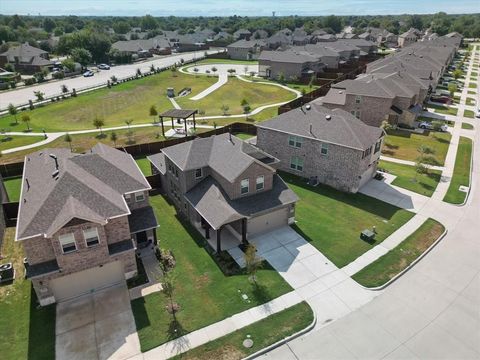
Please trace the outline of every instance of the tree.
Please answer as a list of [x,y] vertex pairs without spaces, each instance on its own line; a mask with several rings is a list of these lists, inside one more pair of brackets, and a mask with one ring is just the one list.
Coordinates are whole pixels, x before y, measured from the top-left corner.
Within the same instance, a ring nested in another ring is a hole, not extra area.
[[324,23],[324,27],[332,29],[335,32],[333,33],[338,33],[341,31],[342,27],[342,23],[341,18],[338,17],[334,15],[331,15],[326,17]]
[[214,65],[211,69],[211,71],[215,74],[218,70]]
[[150,72],[155,72],[155,65],[153,64],[151,64],[150,68]]
[[117,77],[113,75],[113,76],[110,77],[110,78],[112,82],[112,83],[116,83],[118,81]]
[[392,127],[391,123],[386,120],[382,121],[382,122],[380,127],[386,132],[387,132],[392,129]]
[[114,147],[116,147],[116,142],[118,139],[117,135],[113,130],[110,134],[110,140],[114,143]]
[[[417,151],[419,155],[416,159],[415,163],[416,173],[427,174],[428,172],[428,168],[426,164],[432,165],[436,163],[437,162],[434,156],[435,152],[436,151],[432,148],[426,145],[422,144],[417,149]],[[415,179],[416,181],[416,176]]]
[[256,284],[256,274],[258,270],[262,267],[262,262],[261,258],[258,257],[256,253],[257,251],[255,245],[251,244],[249,244],[246,249],[245,251],[244,258],[246,271],[250,276],[249,275],[249,280]]
[[157,20],[152,16],[147,14],[147,15],[142,17],[140,21],[140,23],[142,30],[152,30],[157,28],[158,26]]
[[43,21],[43,27],[46,32],[50,33],[56,26],[56,24],[54,20],[49,17],[46,17]]
[[176,71],[177,73],[177,67],[175,63],[171,68],[172,76],[175,77],[177,76]]
[[193,72],[194,70],[195,74],[197,74],[199,70],[197,67],[194,67]]
[[62,64],[64,68],[68,69],[69,72],[74,72],[75,70],[75,62],[71,59],[66,59],[62,61]]
[[64,137],[64,141],[68,143],[71,151],[73,151],[72,146],[72,142],[73,140],[70,134],[68,133],[66,133]]
[[285,74],[284,76],[283,72],[280,72],[277,77],[279,82],[283,84],[285,81]]
[[244,106],[248,104],[248,101],[244,98],[242,99],[240,104],[242,105],[240,106]]
[[457,90],[457,85],[453,83],[449,83],[448,86],[448,90],[452,98],[454,97],[454,94]]
[[43,92],[39,91],[34,91],[34,95],[36,96],[37,100],[38,101],[42,101],[44,100],[44,96],[45,94]]
[[246,114],[250,113],[251,109],[251,106],[249,104],[245,104],[243,107],[243,110],[245,114]]
[[221,107],[221,109],[223,113],[223,115],[227,115],[229,108],[229,106],[224,104]]
[[458,80],[463,74],[463,72],[459,69],[455,69],[457,70],[454,70],[452,74],[453,74],[455,80]]
[[27,131],[30,131],[29,122],[30,124],[31,119],[29,115],[27,114],[23,114],[21,119],[23,123],[24,122],[27,126]]
[[63,94],[68,93],[69,89],[68,89],[67,85],[63,84],[62,86],[61,84],[61,90]]
[[91,52],[83,48],[75,48],[71,50],[71,54],[72,58],[74,61],[79,63],[83,66],[87,65],[91,62],[92,58]]
[[137,67],[136,71],[136,75],[137,77],[142,75],[142,73],[139,67],[138,69]]
[[112,27],[116,34],[126,34],[129,30],[130,32],[131,27],[129,23],[125,21],[116,21],[112,26]]
[[8,106],[8,111],[11,116],[14,116],[15,122],[17,125],[18,123],[17,115],[18,111],[17,108],[11,103]]
[[233,76],[236,71],[235,69],[231,68],[232,69],[228,69],[227,72],[228,72],[230,76]]
[[128,119],[126,120],[125,121],[125,122],[129,130],[130,130],[130,125],[132,124],[133,120],[134,119]]
[[158,115],[158,112],[155,106],[156,105],[152,105],[149,110],[149,115],[153,117],[153,121],[155,124],[156,120],[156,116]]
[[102,129],[105,124],[103,120],[97,117],[95,117],[94,121],[93,119],[93,124],[96,128],[100,130],[100,135],[103,136],[103,131]]

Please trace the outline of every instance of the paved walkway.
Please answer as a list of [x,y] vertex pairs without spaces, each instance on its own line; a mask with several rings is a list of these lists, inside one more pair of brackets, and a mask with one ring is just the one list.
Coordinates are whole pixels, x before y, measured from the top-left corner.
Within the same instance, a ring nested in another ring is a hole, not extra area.
[[216,90],[228,82],[228,73],[222,72],[220,72],[218,77],[218,81],[217,82],[201,92],[195,96],[191,97],[190,100],[196,101],[200,100],[209,95]]
[[[416,162],[412,161],[399,159],[382,155],[380,158],[385,161],[401,164],[406,165],[412,166],[416,166]],[[443,171],[445,167],[441,166],[432,166],[426,165],[429,166],[429,169]]]

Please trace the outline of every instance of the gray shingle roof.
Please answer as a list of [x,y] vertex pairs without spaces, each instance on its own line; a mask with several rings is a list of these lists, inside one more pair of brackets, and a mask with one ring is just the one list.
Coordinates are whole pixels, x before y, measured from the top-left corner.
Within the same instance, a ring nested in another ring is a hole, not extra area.
[[153,38],[144,40],[138,40],[118,41],[112,44],[112,48],[116,49],[121,52],[136,52],[144,50],[156,49],[167,48],[171,47],[171,46],[167,39],[160,37]]
[[262,51],[259,56],[258,60],[262,60],[278,62],[287,63],[294,63],[301,64],[309,62],[315,62],[319,61],[318,58],[304,52],[296,52],[292,50],[288,50],[284,51]]
[[234,200],[230,200],[228,196],[222,189],[218,182],[211,177],[205,179],[191,190],[185,194],[186,198],[214,229],[218,229],[221,226],[243,218],[249,218],[253,215],[275,209],[277,207],[296,202],[298,199],[297,195],[291,190],[288,187],[278,175],[274,173],[273,180],[272,189],[253,195]]
[[146,230],[156,228],[158,225],[156,217],[153,208],[150,206],[145,206],[131,211],[131,215],[128,218],[130,230],[131,233],[135,233]]
[[244,48],[248,49],[253,48],[256,46],[266,46],[266,42],[265,41],[261,39],[255,40],[256,39],[248,40],[242,39],[228,45],[227,48],[231,47],[234,48]]
[[[103,224],[112,217],[130,213],[122,194],[151,188],[131,156],[125,153],[102,144],[98,144],[87,154],[75,154],[66,149],[47,149],[35,152],[26,157],[17,227],[17,240],[41,234],[51,235],[73,218],[78,218]],[[59,167],[59,176],[51,176],[55,169],[55,163],[49,154],[57,156]]]
[[261,160],[267,158],[272,158],[269,155],[247,143],[232,135],[230,139],[229,133],[205,138],[197,138],[191,141],[179,144],[162,149],[162,152],[178,166],[183,171],[191,170],[208,166],[220,174],[231,183],[246,169],[255,162],[265,166]]
[[[304,108],[296,109],[282,114],[272,119],[256,125],[260,128],[270,129],[304,137],[315,139],[323,142],[335,144],[361,150],[365,150],[378,140],[383,135],[383,130],[379,128],[367,125],[346,111],[339,109],[328,109],[315,103],[311,103],[311,109],[307,110]],[[330,119],[326,118],[330,115]]]

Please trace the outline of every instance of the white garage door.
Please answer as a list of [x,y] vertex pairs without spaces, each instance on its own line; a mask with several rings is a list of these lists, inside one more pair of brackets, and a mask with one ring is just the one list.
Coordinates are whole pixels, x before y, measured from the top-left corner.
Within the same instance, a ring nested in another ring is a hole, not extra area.
[[267,232],[279,227],[288,225],[288,208],[283,208],[273,212],[253,218],[248,220],[247,228],[247,232],[250,236],[265,232]]
[[97,267],[65,276],[52,281],[51,286],[54,295],[57,302],[63,301],[100,290],[110,286],[124,282],[125,280],[122,263],[119,261],[114,261],[116,262],[109,263],[101,267]]

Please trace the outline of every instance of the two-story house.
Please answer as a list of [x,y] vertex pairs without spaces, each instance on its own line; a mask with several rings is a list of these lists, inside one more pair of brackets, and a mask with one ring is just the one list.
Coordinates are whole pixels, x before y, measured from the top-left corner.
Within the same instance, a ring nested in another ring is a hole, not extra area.
[[258,125],[256,146],[261,149],[271,154],[280,160],[279,169],[308,179],[312,184],[321,183],[343,191],[355,193],[375,175],[380,154],[384,133],[382,129],[367,125],[346,111],[339,109],[329,109],[314,103],[310,103],[300,108],[289,111]]
[[319,56],[312,55],[304,51],[295,51],[291,49],[283,51],[262,51],[258,58],[259,62],[259,75],[268,78],[277,79],[282,76],[286,79],[299,79],[303,77],[308,77],[310,78],[318,73],[323,71],[326,65],[322,63]]
[[291,224],[294,220],[294,205],[298,198],[287,186],[276,172],[275,167],[278,163],[277,159],[230,134],[224,134],[204,138],[200,138],[163,149],[161,153],[148,157],[152,165],[152,171],[161,178],[162,188],[175,205],[178,212],[182,214],[203,233],[206,239],[211,239],[217,252],[225,249],[224,238],[228,236],[237,238],[236,247],[241,242],[246,243],[249,237]]
[[419,30],[412,28],[409,29],[409,30],[405,32],[398,36],[398,47],[402,48],[410,45],[416,42],[419,37]]
[[256,40],[258,39],[250,40],[246,40],[242,39],[228,45],[227,48],[228,54],[231,59],[240,60],[257,60],[261,52],[266,46],[265,40]]
[[41,305],[62,301],[99,290],[123,282],[137,273],[135,254],[136,247],[148,242],[155,243],[157,222],[152,209],[149,205],[148,192],[151,187],[130,155],[102,144],[98,144],[85,154],[75,154],[66,149],[46,149],[27,155],[25,161],[15,241],[22,242],[26,257],[25,261],[26,275],[31,281]]

